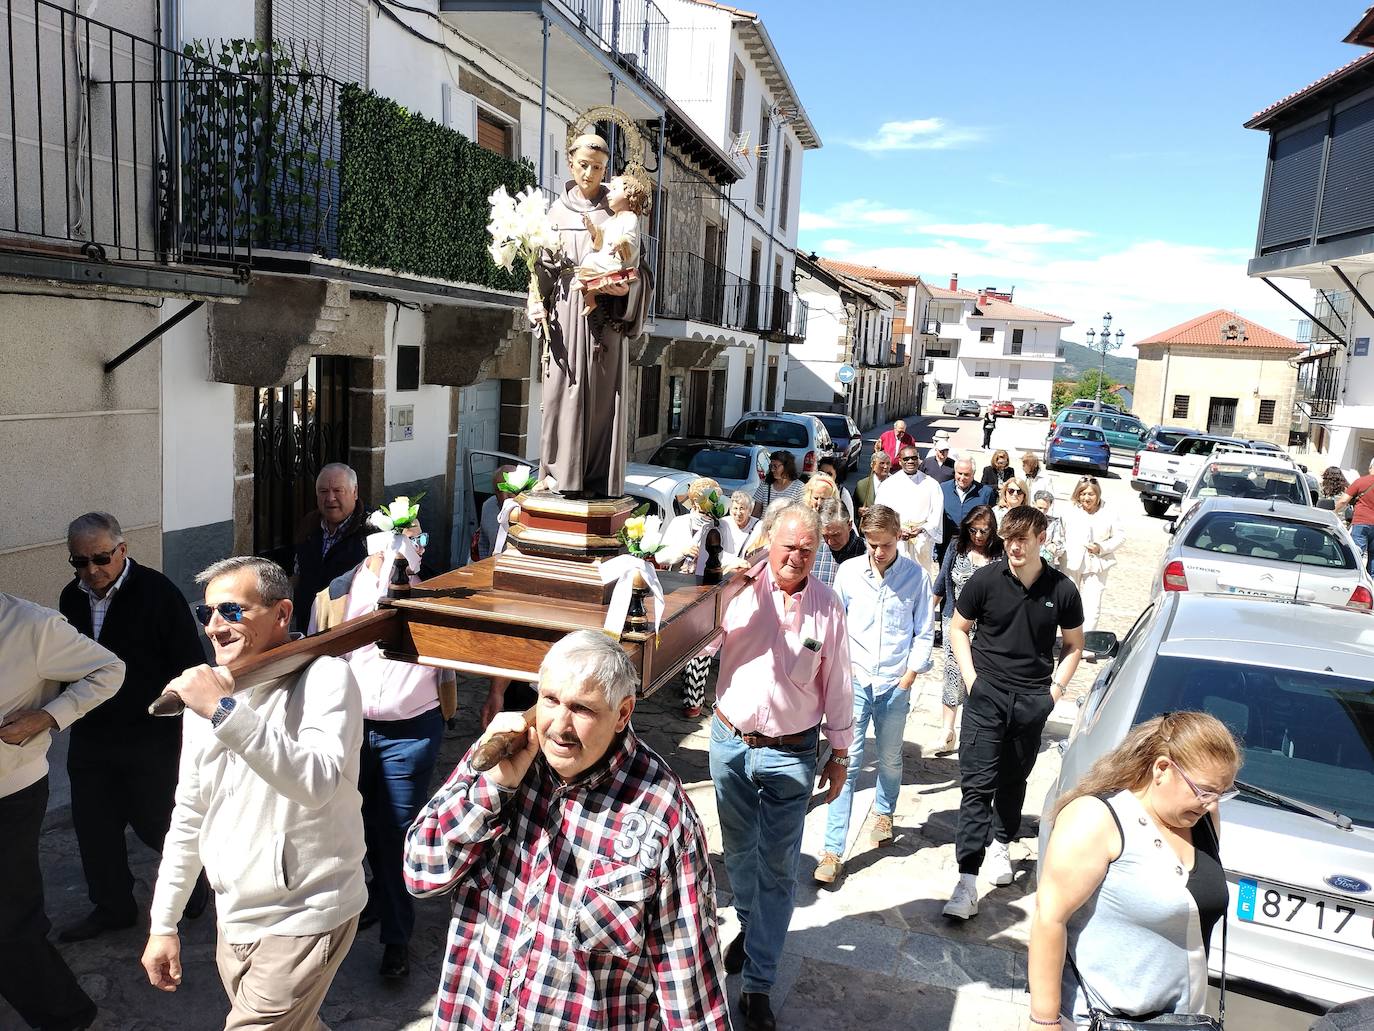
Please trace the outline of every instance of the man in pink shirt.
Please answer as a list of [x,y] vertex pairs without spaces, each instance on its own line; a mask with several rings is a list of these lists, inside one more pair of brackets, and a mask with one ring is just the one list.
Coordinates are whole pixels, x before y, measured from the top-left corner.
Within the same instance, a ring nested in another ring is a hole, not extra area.
[[804,819],[817,774],[818,744],[822,721],[832,754],[820,772],[820,784],[827,787],[827,801],[833,801],[845,783],[853,729],[853,694],[844,610],[832,590],[810,575],[821,539],[818,515],[809,507],[798,504],[784,509],[772,532],[767,561],[752,570],[753,581],[731,603],[722,621],[721,660],[709,761],[717,798],[725,862],[742,930],[726,951],[726,972],[744,974],[740,1004],[746,1031],[770,1031],[775,1025],[769,998],[791,916]]
[[895,465],[900,449],[904,446],[915,446],[914,438],[906,431],[906,423],[902,420],[896,420],[890,430],[884,432],[879,439],[879,449],[886,452]]

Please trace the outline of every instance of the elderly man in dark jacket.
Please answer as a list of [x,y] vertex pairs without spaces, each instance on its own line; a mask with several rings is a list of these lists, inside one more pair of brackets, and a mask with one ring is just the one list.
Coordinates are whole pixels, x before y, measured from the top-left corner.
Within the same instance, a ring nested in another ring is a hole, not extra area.
[[321,469],[316,482],[317,508],[302,520],[295,556],[292,621],[295,629],[304,632],[308,626],[315,596],[336,578],[353,569],[367,557],[366,538],[369,532],[365,507],[358,498],[357,473],[350,467],[341,463],[330,463]]
[[943,540],[935,546],[936,562],[942,562],[945,549],[958,538],[959,528],[966,514],[980,505],[994,505],[993,488],[974,481],[974,462],[968,458],[961,458],[955,462],[953,479],[941,484],[943,503]]
[[[61,942],[84,941],[110,930],[132,926],[138,916],[126,846],[127,826],[149,847],[160,852],[170,821],[178,775],[181,735],[180,720],[150,717],[147,706],[183,671],[206,661],[200,637],[187,600],[167,576],[130,558],[118,519],[108,513],[88,512],[68,526],[69,561],[76,573],[60,594],[59,610],[73,627],[119,657],[127,670],[121,687],[113,697],[72,726],[68,760],[73,823],[93,911],[79,921],[60,930]],[[208,901],[208,883],[201,882],[187,907],[187,915],[198,916]]]

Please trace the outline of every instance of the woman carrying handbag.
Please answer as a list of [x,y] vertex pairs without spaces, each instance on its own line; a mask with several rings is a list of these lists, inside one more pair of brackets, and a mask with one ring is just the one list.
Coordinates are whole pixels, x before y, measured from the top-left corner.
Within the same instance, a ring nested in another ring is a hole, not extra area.
[[1040,876],[1029,947],[1030,1027],[1085,1031],[1124,1031],[1137,1028],[1218,1029],[1221,1022],[1203,1013],[1207,990],[1207,951],[1215,924],[1224,918],[1230,899],[1219,857],[1217,804],[1232,795],[1241,753],[1230,731],[1212,716],[1197,712],[1167,713],[1136,726],[1117,748],[1099,760],[1075,789],[1058,801]]

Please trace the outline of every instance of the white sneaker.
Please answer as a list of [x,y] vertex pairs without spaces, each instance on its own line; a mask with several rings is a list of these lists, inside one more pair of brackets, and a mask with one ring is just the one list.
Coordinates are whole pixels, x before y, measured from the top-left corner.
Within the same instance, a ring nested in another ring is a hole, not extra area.
[[984,862],[981,869],[983,875],[991,884],[999,886],[1011,884],[1014,878],[1014,874],[1011,866],[1008,845],[995,839],[987,849]]
[[975,880],[974,876],[961,874],[958,882],[949,900],[943,908],[943,914],[948,917],[966,920],[978,914],[978,898]]

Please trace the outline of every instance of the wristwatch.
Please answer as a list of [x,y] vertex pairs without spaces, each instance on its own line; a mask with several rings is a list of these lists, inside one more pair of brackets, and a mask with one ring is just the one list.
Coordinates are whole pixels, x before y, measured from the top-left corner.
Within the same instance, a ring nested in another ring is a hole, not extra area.
[[842,756],[836,755],[832,753],[829,758],[828,762],[833,763],[842,767],[847,768],[851,765],[851,756],[847,755]]
[[218,728],[221,724],[232,712],[236,705],[236,701],[234,697],[230,696],[225,696],[220,699],[217,706],[212,715],[211,720],[211,724],[212,728]]

